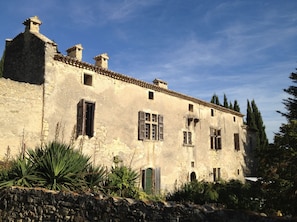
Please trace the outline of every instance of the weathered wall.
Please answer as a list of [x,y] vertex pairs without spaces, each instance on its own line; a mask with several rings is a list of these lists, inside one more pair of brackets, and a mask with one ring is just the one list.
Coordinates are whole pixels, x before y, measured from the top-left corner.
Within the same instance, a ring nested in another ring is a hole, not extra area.
[[[8,146],[17,154],[23,134],[27,146],[58,139],[63,142],[68,143],[76,136],[75,131],[77,123],[77,104],[82,99],[95,103],[94,136],[90,138],[86,136],[79,136],[75,142],[76,147],[92,157],[93,163],[111,166],[114,156],[119,156],[125,164],[140,172],[146,168],[160,169],[161,175],[161,189],[165,192],[177,186],[190,180],[190,174],[194,171],[198,180],[213,181],[213,168],[220,168],[220,178],[225,180],[234,179],[244,180],[246,135],[242,115],[234,111],[171,91],[162,89],[156,86],[97,67],[66,56],[62,56],[57,51],[57,45],[46,37],[35,30],[34,34],[27,29],[7,45],[8,55],[4,72],[6,77],[10,76],[19,81],[28,81],[39,85],[32,85],[3,80],[0,97],[1,110],[6,114],[1,117],[0,136],[0,144],[4,149]],[[138,140],[138,115],[139,111],[163,115],[164,119],[164,140]],[[210,148],[210,128],[221,129],[222,150],[214,150]],[[183,144],[183,131],[191,131],[193,144],[189,145]],[[240,133],[240,150],[234,150],[234,133]],[[84,74],[92,75],[92,85],[84,85]],[[188,125],[188,116],[193,116],[200,121]],[[153,99],[148,98],[149,91],[155,95]],[[193,110],[189,111],[189,104],[193,105]],[[213,117],[210,113],[213,108]]]
[[0,78],[0,109],[1,113],[0,118],[0,160],[4,158],[8,145],[11,151],[11,155],[19,154],[23,143],[27,147],[34,148],[38,144],[40,144],[42,109],[42,86],[34,85],[26,83],[21,83],[7,79]]
[[[245,163],[243,158],[245,154],[244,149],[246,134],[241,116],[214,108],[214,117],[211,116],[211,107],[203,104],[174,96],[161,92],[118,80],[78,66],[74,66],[60,61],[52,61],[48,59],[45,88],[45,121],[48,125],[47,139],[52,140],[56,134],[56,124],[60,122],[60,138],[64,141],[68,142],[72,136],[73,129],[76,125],[77,111],[77,104],[82,98],[96,103],[95,114],[95,133],[93,138],[83,137],[78,139],[77,144],[85,153],[93,156],[92,160],[96,164],[111,165],[113,157],[117,155],[121,157],[126,165],[131,165],[136,171],[147,168],[161,168],[161,186],[163,191],[172,190],[174,186],[189,181],[190,172],[195,172],[199,180],[213,181],[213,168],[221,168],[221,179],[238,179],[243,180]],[[164,116],[164,141],[148,141],[138,140],[138,111],[152,112]],[[222,130],[222,150],[215,151],[210,149],[210,126]],[[193,134],[193,146],[183,146],[183,130],[191,130]],[[236,151],[234,147],[234,133],[240,133],[240,150]],[[83,77],[85,73],[92,75],[92,86],[83,85]],[[189,127],[187,118],[190,114],[199,118],[199,122],[194,126],[193,122]],[[148,99],[148,91],[154,91],[154,100]],[[193,104],[193,112],[189,112],[189,104]]]
[[263,222],[286,221],[297,221],[293,219],[286,219],[265,217],[252,213],[220,209],[216,209],[210,206],[186,205],[162,202],[147,203],[130,199],[96,197],[92,195],[80,195],[72,193],[47,191],[43,190],[16,188],[11,188],[0,191],[0,221],[10,222],[19,221],[36,221],[75,222],[104,221],[147,221],[152,222],[159,221],[168,222],[181,221],[205,222],[209,221],[214,222],[234,221],[247,222],[255,222],[259,221]]

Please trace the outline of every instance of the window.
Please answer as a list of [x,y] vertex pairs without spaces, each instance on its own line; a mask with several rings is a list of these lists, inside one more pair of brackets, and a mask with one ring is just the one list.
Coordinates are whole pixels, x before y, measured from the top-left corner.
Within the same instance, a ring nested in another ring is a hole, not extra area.
[[148,168],[144,170],[142,170],[142,187],[145,193],[146,192],[148,194],[159,194],[160,192],[161,182],[160,173],[161,175],[160,168],[151,169],[153,168]]
[[193,112],[193,104],[189,104],[189,106],[188,110],[191,112]]
[[195,162],[193,161],[191,161],[191,167],[195,167]]
[[233,116],[233,122],[236,122],[236,118],[237,117]]
[[94,131],[94,119],[95,107],[95,103],[85,101],[83,98],[77,105],[77,136],[82,135],[86,135],[90,137],[93,137]]
[[215,110],[211,109],[211,116],[214,116],[214,111]]
[[236,151],[240,150],[239,135],[240,134],[236,133],[234,135],[234,146],[235,150],[238,150]]
[[183,144],[186,145],[192,145],[192,132],[188,131],[183,131]]
[[221,175],[220,168],[213,168],[213,181],[216,182],[220,180],[221,180]]
[[138,117],[138,136],[139,140],[163,140],[163,128],[164,130],[163,123],[163,116],[161,115],[153,114],[140,111]]
[[85,85],[92,86],[92,75],[86,74],[84,74],[83,84]]
[[154,99],[154,92],[150,91],[148,93],[148,98],[152,100]]
[[221,130],[211,128],[210,131],[210,141],[211,149],[213,149],[217,150],[222,149],[221,133]]

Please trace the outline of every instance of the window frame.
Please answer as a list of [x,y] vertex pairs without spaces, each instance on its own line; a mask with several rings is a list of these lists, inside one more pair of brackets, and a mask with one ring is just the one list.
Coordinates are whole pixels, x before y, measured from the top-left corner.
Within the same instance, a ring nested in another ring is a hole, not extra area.
[[186,146],[193,146],[193,135],[192,131],[187,130],[183,130],[183,145]]
[[210,128],[210,148],[213,150],[221,150],[222,148],[222,142],[221,129]]
[[95,114],[95,102],[84,100],[86,99],[81,99],[77,105],[77,127],[76,134],[77,132],[77,137],[81,135],[83,136],[87,135],[89,138],[94,136],[94,132]]
[[163,116],[159,114],[141,111],[139,111],[138,114],[138,140],[145,140],[160,141],[164,139],[164,129]]
[[234,149],[237,151],[241,150],[240,149],[240,140],[239,133],[234,133]]

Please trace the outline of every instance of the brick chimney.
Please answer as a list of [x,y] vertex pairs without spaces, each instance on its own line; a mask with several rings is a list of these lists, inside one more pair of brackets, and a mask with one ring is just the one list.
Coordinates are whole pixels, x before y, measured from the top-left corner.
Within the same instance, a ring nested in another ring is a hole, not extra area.
[[39,28],[42,23],[39,19],[38,16],[34,16],[32,17],[31,17],[25,20],[23,23],[26,27],[25,28],[25,32],[29,31],[30,32],[35,32],[39,33]]
[[108,53],[105,53],[95,56],[94,61],[95,59],[95,65],[105,69],[108,69],[108,62],[109,58],[107,54]]
[[80,61],[82,60],[82,52],[83,48],[81,44],[78,44],[66,50],[67,54],[67,56],[74,58]]

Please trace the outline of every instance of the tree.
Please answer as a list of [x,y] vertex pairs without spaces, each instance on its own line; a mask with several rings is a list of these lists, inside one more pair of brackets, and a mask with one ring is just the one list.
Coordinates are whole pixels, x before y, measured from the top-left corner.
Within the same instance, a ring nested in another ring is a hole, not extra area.
[[228,102],[226,94],[224,94],[224,101],[223,105],[224,107],[229,108]]
[[215,93],[212,97],[211,102],[212,103],[217,105],[221,105],[219,99],[219,98]]
[[[296,216],[297,214],[295,209],[297,205],[297,176],[296,174],[297,168],[297,94],[297,87],[293,85],[283,90],[290,96],[282,101],[285,106],[286,112],[282,112],[278,111],[279,113],[287,118],[287,123],[281,125],[278,133],[275,134],[274,140],[274,144],[269,145],[266,150],[260,150],[259,154],[260,164],[259,170],[261,179],[260,181],[264,199],[266,200],[264,207],[267,209],[276,211],[279,210],[286,214],[290,214]],[[297,82],[297,73],[291,73],[290,78],[295,85]]]
[[3,75],[4,63],[5,52],[4,50],[2,57],[0,61],[0,79]]
[[246,123],[250,130],[257,130],[257,129],[255,121],[255,117],[250,104],[249,100],[247,100],[247,108]]
[[252,100],[251,105],[253,112],[255,120],[256,126],[256,128],[258,132],[258,136],[259,146],[258,148],[263,149],[267,148],[268,144],[268,140],[266,135],[265,128],[261,114],[254,100]]
[[289,94],[289,96],[288,98],[283,100],[283,104],[285,105],[285,110],[286,108],[287,112],[284,112],[278,111],[280,114],[286,117],[288,121],[297,119],[297,85],[296,87],[297,81],[297,73],[292,72],[290,76],[289,77],[295,85],[290,86],[286,89],[283,91]]
[[233,109],[234,110],[238,112],[240,112],[240,108],[238,103],[236,99],[234,102]]

